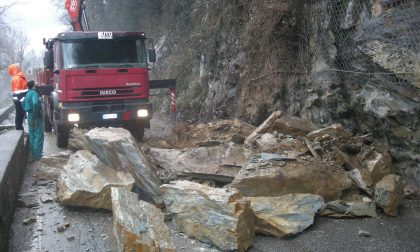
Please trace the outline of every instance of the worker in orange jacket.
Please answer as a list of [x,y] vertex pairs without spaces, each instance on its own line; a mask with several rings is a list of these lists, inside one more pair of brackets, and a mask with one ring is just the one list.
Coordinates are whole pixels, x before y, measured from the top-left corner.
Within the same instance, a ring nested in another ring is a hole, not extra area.
[[13,100],[15,107],[16,113],[15,120],[15,124],[16,130],[23,130],[23,123],[25,115],[25,111],[23,110],[22,103],[25,98],[26,93],[28,92],[27,83],[25,76],[20,68],[18,63],[8,66],[8,72],[11,77],[11,88]]

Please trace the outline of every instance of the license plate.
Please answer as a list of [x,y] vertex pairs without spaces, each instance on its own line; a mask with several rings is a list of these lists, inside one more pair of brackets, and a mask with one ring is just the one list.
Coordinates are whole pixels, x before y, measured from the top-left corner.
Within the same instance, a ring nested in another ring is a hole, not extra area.
[[104,114],[103,113],[102,118],[106,120],[109,119],[115,119],[119,116],[118,115],[114,113],[115,114]]

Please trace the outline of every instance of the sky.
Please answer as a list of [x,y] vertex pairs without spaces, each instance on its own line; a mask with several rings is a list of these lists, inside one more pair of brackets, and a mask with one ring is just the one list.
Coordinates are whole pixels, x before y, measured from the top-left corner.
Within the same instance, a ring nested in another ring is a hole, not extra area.
[[[28,37],[30,42],[27,51],[34,50],[38,53],[44,52],[45,48],[42,42],[43,38],[51,38],[56,36],[60,32],[66,31],[69,27],[59,22],[60,14],[52,4],[50,0],[16,0],[17,2],[7,13],[7,22],[13,26],[23,31]],[[1,2],[11,1],[13,0],[0,0]],[[63,4],[63,11],[65,0],[62,0]]]

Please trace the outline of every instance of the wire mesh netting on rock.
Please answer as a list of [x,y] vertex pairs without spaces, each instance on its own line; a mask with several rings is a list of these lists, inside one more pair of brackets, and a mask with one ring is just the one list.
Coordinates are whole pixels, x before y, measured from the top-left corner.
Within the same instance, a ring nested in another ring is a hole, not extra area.
[[300,46],[301,61],[306,72],[311,73],[312,78],[321,82],[325,80],[349,78],[367,82],[376,82],[388,89],[418,100],[420,84],[420,49],[419,45],[420,39],[420,1],[386,0],[373,0],[367,1],[359,0],[341,1],[334,0],[330,1],[306,1],[305,8],[307,15],[304,16],[302,35]]

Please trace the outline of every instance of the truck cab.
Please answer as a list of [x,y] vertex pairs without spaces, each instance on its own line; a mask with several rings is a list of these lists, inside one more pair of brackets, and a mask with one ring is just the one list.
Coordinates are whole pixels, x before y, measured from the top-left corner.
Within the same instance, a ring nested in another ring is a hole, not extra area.
[[115,126],[127,128],[137,139],[142,139],[144,132],[144,128],[149,128],[152,115],[152,107],[149,101],[149,85],[148,62],[155,62],[155,53],[153,49],[146,50],[146,38],[143,32],[85,32],[77,31],[60,33],[56,37],[45,42],[47,50],[44,60],[46,74],[51,73],[45,86],[50,87],[50,92],[46,92],[42,95],[44,120],[46,131],[51,131],[53,127],[57,135],[57,146],[66,147],[68,143],[69,131],[76,125],[83,128],[106,126]]

